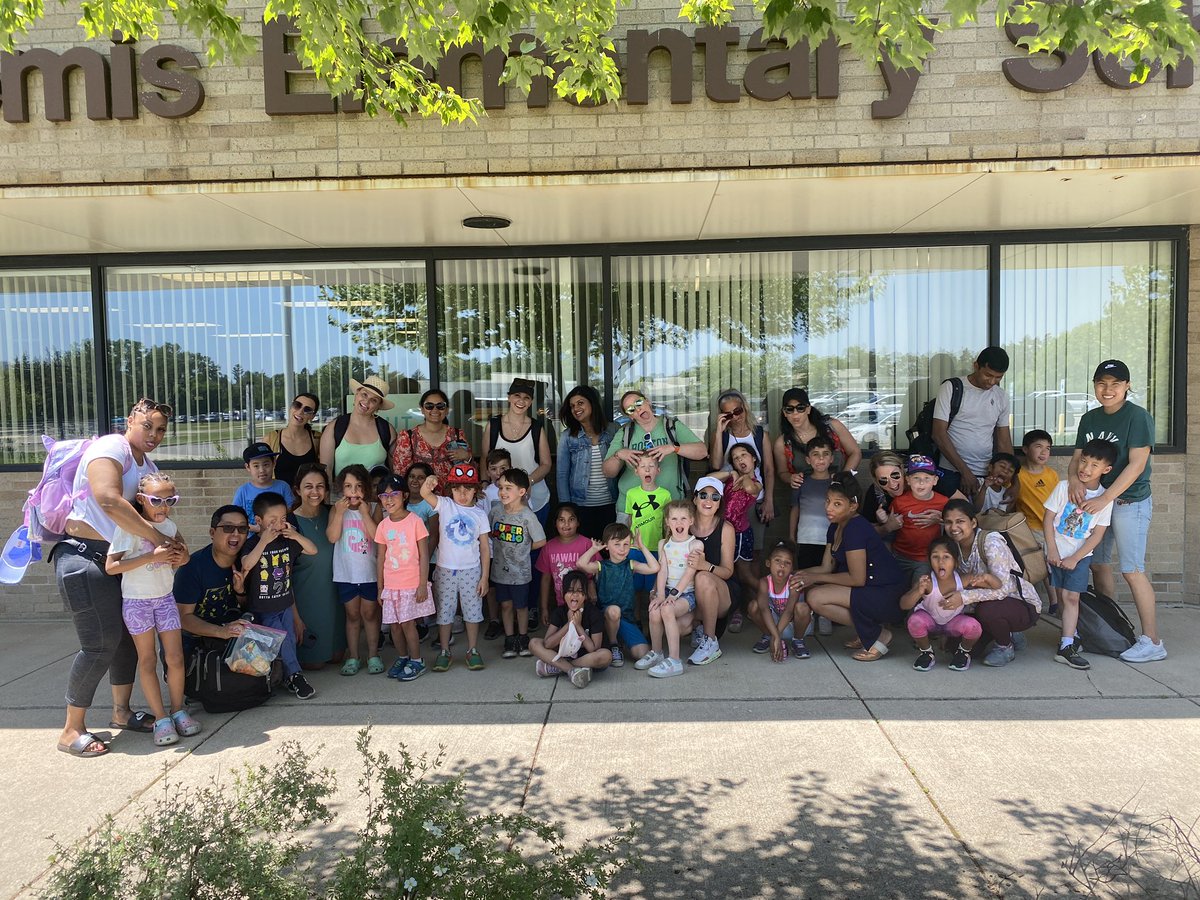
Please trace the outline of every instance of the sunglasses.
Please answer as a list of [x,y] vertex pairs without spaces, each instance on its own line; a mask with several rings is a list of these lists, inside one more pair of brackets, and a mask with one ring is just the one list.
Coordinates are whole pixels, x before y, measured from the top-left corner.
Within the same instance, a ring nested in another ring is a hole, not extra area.
[[715,491],[711,492],[705,491],[697,491],[694,495],[695,499],[702,500],[720,501],[721,495]]
[[181,497],[178,494],[163,498],[147,494],[139,491],[138,496],[142,497],[150,506],[155,508],[164,507],[172,507],[178,503]]
[[625,413],[632,416],[636,411],[645,405],[646,401],[644,397],[642,397],[632,403],[624,408]]
[[249,533],[249,525],[238,525],[222,523],[214,526],[226,535],[238,534],[245,535]]
[[792,414],[806,412],[809,408],[809,406],[793,405],[787,405],[783,407],[783,412],[786,414]]
[[448,403],[444,402],[426,402],[422,408],[428,411],[437,410],[446,410],[448,407]]
[[902,477],[901,473],[896,472],[883,477],[877,478],[877,484],[886,486],[891,481],[899,481]]
[[378,497],[382,500],[404,496],[402,491],[386,491],[378,493]]
[[310,407],[297,400],[292,402],[291,407],[293,409],[309,415],[314,415],[316,411],[315,407]]
[[141,408],[151,412],[156,412],[160,413],[169,419],[173,417],[173,407],[165,403],[159,403],[149,398],[140,398],[134,405],[135,408]]
[[742,415],[744,411],[743,407],[739,406],[725,413],[726,416],[731,417],[736,417]]

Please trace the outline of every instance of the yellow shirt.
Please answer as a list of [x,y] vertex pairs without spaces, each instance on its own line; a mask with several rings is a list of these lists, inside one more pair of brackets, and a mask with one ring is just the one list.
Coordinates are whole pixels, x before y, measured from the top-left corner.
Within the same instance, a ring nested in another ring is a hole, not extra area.
[[1018,510],[1024,514],[1030,527],[1037,534],[1042,533],[1044,511],[1044,505],[1060,480],[1056,471],[1046,465],[1041,473],[1033,473],[1024,468],[1020,469],[1017,476],[1020,487],[1018,502]]

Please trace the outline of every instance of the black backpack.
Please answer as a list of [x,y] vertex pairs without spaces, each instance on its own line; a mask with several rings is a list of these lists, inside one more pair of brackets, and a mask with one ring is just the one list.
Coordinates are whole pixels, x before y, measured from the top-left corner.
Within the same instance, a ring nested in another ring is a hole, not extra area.
[[[502,436],[502,427],[501,416],[494,416],[489,419],[490,430],[488,452],[496,449],[498,442]],[[531,433],[535,459],[537,459],[541,433],[543,426],[541,420],[537,418],[531,418]]]
[[1093,588],[1080,594],[1078,629],[1080,639],[1086,651],[1117,657],[1135,644],[1137,631],[1119,605],[1111,598],[1096,593]]
[[[929,457],[937,464],[940,460],[940,453],[932,437],[934,414],[936,395],[924,404],[912,426],[905,432],[909,443],[909,454],[921,454]],[[951,383],[951,396],[948,423],[953,421],[960,409],[964,393],[963,379],[959,377],[953,377],[941,383]]]
[[185,681],[187,697],[200,701],[207,713],[237,712],[259,706],[272,696],[273,688],[282,681],[282,663],[277,659],[273,661],[270,675],[254,676],[233,672],[224,661],[227,654],[225,642],[217,649],[217,641],[207,641],[194,651],[188,662]]
[[[348,429],[350,420],[350,413],[339,415],[333,424],[334,434],[334,448],[338,447],[342,442]],[[391,451],[391,433],[389,423],[376,415],[375,422],[380,442],[387,451]]]

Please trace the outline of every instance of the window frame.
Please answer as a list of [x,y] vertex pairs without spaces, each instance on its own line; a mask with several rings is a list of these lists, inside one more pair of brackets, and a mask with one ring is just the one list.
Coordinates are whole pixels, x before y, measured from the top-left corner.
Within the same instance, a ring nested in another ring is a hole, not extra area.
[[[531,244],[499,247],[469,246],[367,246],[314,250],[252,250],[0,256],[0,269],[88,269],[91,275],[93,309],[105,311],[105,315],[93,315],[93,339],[97,348],[108,347],[106,269],[110,267],[249,265],[264,266],[357,262],[362,259],[424,261],[429,314],[428,335],[430,385],[440,387],[441,377],[436,329],[438,318],[437,261],[444,259],[511,259],[538,256],[601,258],[601,318],[604,340],[602,399],[609,408],[614,403],[611,335],[613,286],[611,265],[613,256],[925,247],[971,245],[987,247],[988,343],[998,343],[1000,330],[1001,250],[1005,244],[1164,241],[1173,244],[1173,337],[1171,349],[1173,409],[1187,410],[1188,360],[1189,227],[1181,225],[1113,228],[943,232],[900,234],[836,235],[692,241]],[[96,352],[97,422],[111,421],[112,411],[108,387],[108,353]],[[1186,415],[1176,414],[1171,423],[1168,442],[1154,445],[1153,452],[1171,455],[1186,452]],[[239,461],[172,461],[173,469],[240,469]],[[0,464],[0,471],[36,471],[40,465]],[[1072,447],[1055,447],[1055,455],[1070,455]]]

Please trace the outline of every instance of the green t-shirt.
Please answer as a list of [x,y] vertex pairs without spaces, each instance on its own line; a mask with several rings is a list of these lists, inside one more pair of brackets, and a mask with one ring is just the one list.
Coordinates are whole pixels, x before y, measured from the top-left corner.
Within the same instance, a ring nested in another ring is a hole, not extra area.
[[[658,416],[653,431],[648,435],[640,425],[634,423],[629,444],[624,444],[627,426],[620,426],[609,446],[605,459],[612,458],[621,448],[642,451],[670,443],[665,426],[665,417]],[[668,489],[673,499],[685,499],[675,496],[679,477],[680,457],[672,452],[662,460],[658,483]],[[640,486],[640,480],[632,468],[624,465],[618,480],[617,510],[626,509],[626,495],[629,490]],[[674,428],[676,439],[682,444],[699,442],[699,438],[681,421],[676,420]],[[652,546],[647,539],[647,548]]]
[[[1155,427],[1153,417],[1143,408],[1127,401],[1114,413],[1108,414],[1101,408],[1090,410],[1080,418],[1075,448],[1080,450],[1088,441],[1097,439],[1109,441],[1117,445],[1117,458],[1112,470],[1101,478],[1101,485],[1107,489],[1120,475],[1128,464],[1130,448],[1153,448]],[[1148,459],[1145,468],[1135,481],[1125,490],[1120,499],[1133,502],[1144,500],[1151,495],[1151,464]]]
[[647,549],[656,552],[663,533],[665,506],[672,499],[670,491],[663,487],[657,487],[654,491],[648,492],[639,485],[627,491],[624,511],[631,516],[630,528],[636,535],[640,533]]

